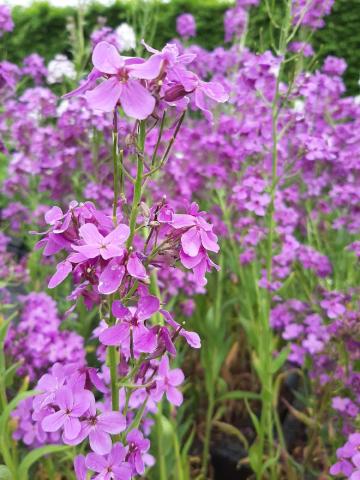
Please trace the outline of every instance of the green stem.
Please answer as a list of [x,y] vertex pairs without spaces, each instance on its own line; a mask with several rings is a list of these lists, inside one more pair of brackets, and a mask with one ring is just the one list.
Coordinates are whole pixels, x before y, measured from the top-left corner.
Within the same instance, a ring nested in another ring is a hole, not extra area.
[[165,459],[165,455],[163,447],[163,440],[162,417],[162,400],[158,405],[157,419],[156,424],[156,429],[157,441],[158,451],[159,473],[159,480],[168,480],[169,478],[167,474],[167,471]]
[[145,121],[141,121],[139,127],[137,159],[137,173],[135,182],[134,186],[134,190],[132,206],[129,221],[130,233],[129,237],[127,241],[127,248],[129,249],[132,245],[135,233],[138,210],[141,199],[142,191],[143,176],[144,166],[144,156],[145,134]]
[[119,176],[118,153],[118,140],[117,117],[117,113],[114,109],[113,128],[113,149],[112,153],[113,159],[113,188],[114,192],[113,209],[113,222],[115,226],[117,223],[117,215],[116,215],[118,203],[119,196],[120,180]]
[[202,468],[201,470],[202,474],[202,478],[207,479],[207,474],[209,462],[210,452],[210,441],[211,437],[212,423],[214,412],[215,405],[214,392],[209,392],[208,401],[208,405],[206,417],[205,434],[203,450]]
[[[259,448],[258,468],[256,474],[258,480],[263,479],[262,465],[265,447],[265,440],[267,440],[267,453],[269,458],[275,458],[273,433],[274,427],[274,422],[272,401],[274,382],[274,374],[272,369],[273,351],[273,334],[270,324],[270,318],[272,298],[271,290],[268,290],[264,299],[262,311],[260,318],[261,337],[259,343],[260,350],[258,353],[260,363],[262,390],[261,394],[262,398],[262,409],[260,421]],[[276,190],[278,182],[277,172],[278,168],[278,143],[279,141],[278,122],[281,106],[279,105],[280,95],[280,83],[284,66],[284,57],[286,53],[288,35],[291,24],[291,0],[286,0],[286,11],[283,25],[281,29],[279,47],[279,54],[283,57],[277,77],[275,93],[272,103],[272,178],[270,190],[271,199],[268,212],[268,239],[266,257],[266,272],[267,280],[270,284],[272,280],[273,260],[273,246],[276,229],[275,215],[275,204]],[[274,462],[270,468],[270,478],[276,480],[276,465]]]

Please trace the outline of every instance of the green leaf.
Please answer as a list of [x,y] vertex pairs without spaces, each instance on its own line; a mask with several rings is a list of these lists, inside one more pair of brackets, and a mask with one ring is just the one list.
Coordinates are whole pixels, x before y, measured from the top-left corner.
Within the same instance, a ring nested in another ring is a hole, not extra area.
[[275,457],[270,458],[266,460],[261,469],[261,475],[266,472],[266,470],[276,463],[278,462],[280,455],[280,449],[278,449],[276,454]]
[[14,378],[14,376],[19,367],[22,365],[23,361],[18,361],[7,369],[5,373],[5,377],[4,379],[6,387],[10,387],[12,385]]
[[290,346],[286,346],[286,347],[282,349],[278,356],[272,361],[271,371],[273,374],[277,372],[283,366],[287,359],[290,352]]
[[21,401],[36,395],[41,392],[34,390],[23,392],[17,395],[5,408],[3,412],[0,417],[0,441],[5,437],[6,433],[7,423],[12,412],[18,405]]
[[5,320],[4,321],[2,316],[0,316],[0,343],[1,345],[4,341],[6,337],[8,329],[10,325],[10,323],[14,315],[12,315],[7,319]]
[[252,421],[252,422],[257,434],[259,435],[260,431],[261,430],[259,421],[257,417],[252,410],[249,404],[247,399],[246,398],[244,399],[246,407]]
[[251,445],[251,446],[248,453],[250,464],[255,473],[258,473],[261,469],[262,460],[261,455],[262,455],[260,443],[256,442]]
[[258,400],[260,399],[260,395],[256,393],[252,392],[238,390],[234,390],[226,393],[218,397],[217,401],[220,402],[228,400]]
[[18,475],[21,480],[28,480],[28,472],[31,466],[36,462],[41,459],[46,455],[53,453],[63,452],[72,447],[65,445],[46,445],[48,446],[41,447],[34,450],[27,454],[22,461],[19,466]]
[[11,473],[7,466],[4,465],[0,465],[0,480],[13,480],[13,478]]

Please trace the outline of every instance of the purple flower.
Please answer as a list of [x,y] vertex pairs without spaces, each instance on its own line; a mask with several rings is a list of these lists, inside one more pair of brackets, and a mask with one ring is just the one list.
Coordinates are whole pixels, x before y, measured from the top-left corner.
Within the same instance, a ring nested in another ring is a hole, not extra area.
[[155,378],[156,384],[156,389],[151,394],[156,401],[160,401],[165,392],[168,401],[176,406],[180,406],[183,401],[183,396],[181,392],[177,387],[183,383],[184,379],[184,375],[181,369],[177,368],[170,371],[169,364],[169,358],[165,355],[161,360],[159,365],[157,374]]
[[130,464],[132,468],[132,474],[135,475],[137,474],[142,475],[145,470],[145,465],[152,465],[154,462],[152,456],[147,453],[150,447],[150,441],[144,438],[143,434],[139,430],[135,429],[128,433],[126,438],[128,445],[126,459]]
[[81,424],[79,418],[89,409],[92,398],[92,394],[86,390],[75,392],[69,387],[65,386],[58,391],[55,396],[54,403],[59,409],[59,410],[47,416],[43,419],[41,425],[45,432],[54,432],[62,428],[64,429],[64,442],[67,439],[71,441],[77,437],[81,430]]
[[10,7],[6,5],[0,5],[0,37],[2,36],[3,32],[9,32],[13,30],[14,26],[13,20],[12,20]]
[[186,13],[179,15],[176,20],[176,30],[178,34],[186,39],[196,36],[196,23],[194,18],[192,14],[187,13]]
[[100,256],[105,260],[112,258],[121,256],[124,254],[124,250],[122,246],[126,241],[129,235],[130,230],[128,226],[123,224],[118,225],[118,226],[104,238],[100,233],[95,225],[91,223],[88,223],[79,228],[80,237],[84,240],[85,245],[73,245],[73,249],[81,253],[86,258],[91,259]]
[[126,453],[124,446],[120,443],[115,443],[111,451],[106,457],[95,453],[89,453],[86,457],[85,464],[88,469],[98,474],[94,478],[98,480],[130,480],[131,476],[131,468],[128,462],[125,461]]
[[[161,58],[155,55],[145,61],[139,58],[130,58],[120,56],[115,47],[107,42],[100,42],[95,46],[92,57],[94,68],[84,85],[74,91],[67,94],[66,97],[68,97],[86,92],[85,95],[90,106],[95,109],[107,112],[113,111],[119,101],[125,113],[129,116],[140,120],[148,117],[153,112],[155,105],[155,99],[139,80],[152,80],[159,76],[161,68],[162,62]],[[95,80],[102,76],[106,78],[101,84],[95,87]]]
[[125,343],[131,348],[129,343],[133,342],[134,350],[141,352],[152,352],[156,346],[156,334],[145,326],[144,322],[160,310],[160,302],[155,296],[144,296],[139,299],[137,308],[132,307],[128,308],[122,305],[120,301],[114,301],[112,311],[115,317],[121,321],[114,326],[111,326],[101,333],[99,339],[105,345],[120,345]]
[[76,476],[77,480],[86,480],[87,478],[87,469],[85,463],[85,458],[83,455],[79,455],[75,457],[74,462],[74,469]]
[[197,257],[200,251],[201,246],[205,249],[216,253],[219,251],[219,247],[217,243],[217,237],[213,232],[213,227],[203,217],[196,204],[193,204],[190,211],[190,214],[173,214],[172,219],[171,226],[176,229],[186,229],[186,232],[181,235],[181,243],[183,251],[187,256],[193,257]]
[[125,430],[126,426],[126,418],[119,412],[106,412],[99,414],[96,411],[95,400],[90,403],[89,410],[81,422],[81,432],[70,442],[75,445],[80,444],[85,438],[89,437],[90,448],[97,454],[102,455],[110,453],[112,447],[112,443],[110,434],[117,434]]

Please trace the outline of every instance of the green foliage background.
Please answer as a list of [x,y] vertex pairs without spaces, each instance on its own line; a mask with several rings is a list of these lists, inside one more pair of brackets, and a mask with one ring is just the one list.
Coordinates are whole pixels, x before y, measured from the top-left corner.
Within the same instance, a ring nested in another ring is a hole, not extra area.
[[[157,48],[174,37],[176,17],[183,12],[190,12],[196,17],[198,33],[196,42],[209,50],[224,43],[223,16],[225,11],[234,2],[223,0],[171,0],[167,3],[163,3],[159,0],[119,0],[108,7],[95,2],[88,8],[85,17],[85,31],[88,35],[93,29],[99,16],[105,17],[109,26],[115,27],[124,21],[137,24],[140,35],[146,33],[146,38]],[[47,2],[40,1],[27,8],[16,7],[13,12],[16,27],[15,31],[2,39],[8,60],[19,63],[29,53],[37,52],[49,60],[57,53],[63,52],[71,55],[71,47],[66,27],[68,18],[76,15],[75,9],[68,7],[62,8],[50,6]],[[326,17],[326,27],[316,32],[311,40],[318,54],[318,62],[330,54],[345,58],[348,64],[348,69],[345,75],[345,79],[349,93],[355,94],[359,93],[360,57],[360,0],[336,0],[331,16]],[[252,11],[250,28],[246,43],[256,51],[266,50],[270,46],[268,30],[269,25],[263,1],[260,6]],[[150,24],[148,30],[144,32],[143,28],[146,23]]]

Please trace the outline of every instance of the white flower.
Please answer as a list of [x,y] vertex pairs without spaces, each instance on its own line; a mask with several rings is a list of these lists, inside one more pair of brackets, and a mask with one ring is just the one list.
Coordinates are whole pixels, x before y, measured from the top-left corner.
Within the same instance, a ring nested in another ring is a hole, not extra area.
[[54,59],[49,62],[48,67],[48,71],[47,80],[49,84],[60,83],[64,78],[75,79],[76,77],[76,73],[74,64],[64,55],[58,53],[54,58]]
[[300,99],[296,99],[294,102],[294,111],[297,113],[303,113],[304,111],[304,101]]
[[130,25],[126,23],[122,23],[121,25],[116,28],[115,32],[118,38],[118,43],[120,52],[135,49],[136,45],[136,36],[134,30]]

